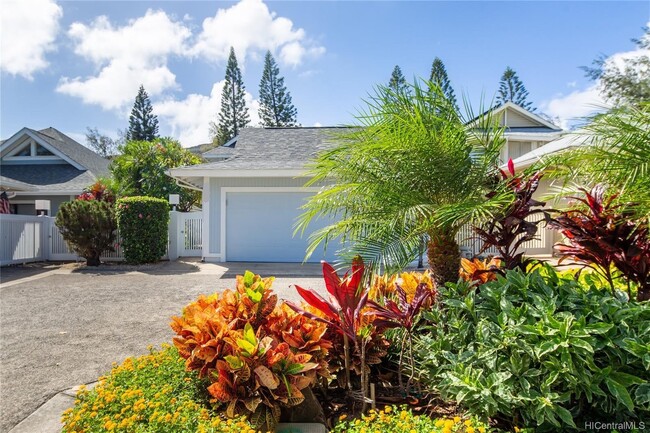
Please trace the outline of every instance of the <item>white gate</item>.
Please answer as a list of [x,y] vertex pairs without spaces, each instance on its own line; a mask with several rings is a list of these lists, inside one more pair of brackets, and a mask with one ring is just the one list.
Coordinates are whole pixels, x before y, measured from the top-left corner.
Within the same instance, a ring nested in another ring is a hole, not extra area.
[[41,261],[46,259],[46,252],[44,247],[47,242],[45,235],[50,220],[46,217],[3,214],[0,217],[0,265],[5,265]]
[[197,212],[179,213],[179,226],[180,230],[179,235],[179,256],[188,257],[202,255],[202,212]]

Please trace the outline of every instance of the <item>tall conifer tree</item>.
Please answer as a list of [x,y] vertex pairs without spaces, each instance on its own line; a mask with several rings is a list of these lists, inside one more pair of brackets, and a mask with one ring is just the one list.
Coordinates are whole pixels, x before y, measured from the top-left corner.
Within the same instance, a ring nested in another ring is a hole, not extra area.
[[400,67],[397,64],[394,68],[389,81],[388,87],[397,93],[404,91],[407,89],[406,81],[403,75]]
[[532,112],[537,109],[532,106],[532,102],[527,101],[528,92],[514,70],[508,66],[501,77],[497,99],[497,103],[500,105],[510,101]]
[[433,62],[432,65],[430,77],[429,81],[436,83],[440,88],[449,101],[458,109],[457,100],[455,96],[454,90],[451,84],[444,64],[440,58],[436,57]]
[[141,84],[129,118],[129,128],[126,135],[127,141],[154,141],[158,136],[158,121],[157,116],[152,113],[153,110],[147,93]]
[[260,102],[259,115],[262,126],[271,127],[292,127],[297,126],[297,110],[292,103],[292,99],[284,84],[284,78],[279,76],[279,67],[272,56],[270,51],[266,52],[264,67],[259,89]]
[[221,105],[221,109],[218,120],[218,125],[213,125],[213,129],[216,133],[214,139],[220,146],[239,134],[239,131],[250,123],[250,119],[245,102],[245,88],[243,83],[242,76],[235,54],[234,49],[231,47],[225,75],[225,84],[222,92]]

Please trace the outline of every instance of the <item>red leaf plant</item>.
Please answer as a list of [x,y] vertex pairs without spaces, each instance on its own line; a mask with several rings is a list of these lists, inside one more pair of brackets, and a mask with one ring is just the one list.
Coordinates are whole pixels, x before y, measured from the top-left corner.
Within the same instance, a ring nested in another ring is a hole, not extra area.
[[404,354],[407,340],[409,344],[410,362],[411,370],[408,384],[407,385],[407,394],[411,383],[415,369],[413,357],[413,348],[412,333],[421,309],[425,306],[430,298],[435,299],[436,293],[435,289],[431,290],[426,283],[421,283],[417,285],[414,295],[409,303],[406,292],[399,284],[395,283],[395,292],[397,302],[389,298],[384,298],[384,306],[372,300],[368,301],[371,312],[374,317],[373,324],[378,328],[379,332],[391,328],[403,328],[405,332],[402,339],[399,361],[398,378],[400,389],[404,389],[402,377],[403,356]]
[[[300,307],[293,303],[287,302],[288,306],[297,312],[316,321],[326,324],[333,333],[326,334],[326,338],[332,338],[334,344],[328,360],[329,365],[331,370],[337,370],[336,348],[343,346],[343,387],[349,391],[351,385],[350,370],[358,371],[361,376],[362,390],[365,396],[365,389],[364,380],[368,372],[368,364],[381,363],[381,357],[386,356],[387,341],[371,325],[371,321],[363,312],[368,300],[369,288],[362,285],[363,277],[365,268],[362,260],[358,257],[353,260],[351,271],[340,278],[333,267],[326,262],[322,262],[323,274],[326,288],[329,295],[329,301],[313,290],[295,286],[298,292],[308,305],[316,311]],[[356,365],[353,358],[357,358],[361,361]],[[335,339],[343,339],[341,346]]]
[[564,235],[568,244],[557,243],[554,248],[561,256],[560,262],[568,258],[573,258],[603,275],[608,282],[613,293],[615,293],[612,268],[618,269],[628,282],[628,295],[631,295],[630,282],[638,284],[637,301],[650,300],[650,237],[648,225],[645,221],[636,221],[631,218],[630,205],[624,206],[615,204],[617,193],[605,198],[605,188],[601,185],[595,185],[590,192],[581,188],[586,197],[571,197],[585,205],[585,209],[574,209],[562,212],[552,220],[549,226],[558,230]]
[[[531,260],[524,258],[524,251],[519,251],[522,244],[534,239],[537,233],[539,224],[542,220],[531,222],[529,217],[539,214],[543,215],[543,220],[549,220],[549,214],[543,209],[538,209],[546,204],[533,199],[533,195],[539,186],[540,180],[543,176],[542,172],[538,171],[531,175],[522,173],[517,176],[512,158],[508,160],[508,173],[500,169],[502,181],[500,185],[504,187],[514,195],[514,201],[501,214],[482,227],[474,227],[474,231],[483,242],[480,254],[493,246],[499,253],[497,257],[503,261],[504,268],[509,270],[518,268],[524,270]],[[495,196],[498,192],[492,191],[486,196],[490,198]]]

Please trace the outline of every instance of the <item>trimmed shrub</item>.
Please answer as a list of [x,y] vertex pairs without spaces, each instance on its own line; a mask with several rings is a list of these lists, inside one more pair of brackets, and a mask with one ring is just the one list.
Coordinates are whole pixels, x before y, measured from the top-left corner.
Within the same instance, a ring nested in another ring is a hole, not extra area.
[[156,262],[165,255],[167,248],[169,213],[169,204],[166,200],[150,197],[137,196],[122,198],[117,201],[117,222],[122,241],[122,248],[126,262],[135,264]]
[[105,251],[114,251],[113,246],[117,226],[114,207],[110,202],[91,200],[74,200],[62,204],[56,216],[55,223],[70,249],[80,256],[85,258],[88,266],[98,266],[100,262],[100,256]]
[[640,421],[650,417],[650,304],[628,301],[601,288],[583,286],[570,275],[560,276],[549,265],[527,275],[519,271],[507,271],[505,275],[472,291],[465,282],[440,288],[439,308],[423,313],[431,325],[423,329],[416,345],[416,364],[424,373],[424,382],[438,390],[444,399],[453,399],[476,415],[497,419],[504,425],[538,426],[536,431],[568,431],[583,428],[586,421]]
[[332,433],[368,433],[373,432],[408,433],[484,433],[493,431],[488,425],[474,419],[457,417],[449,418],[442,418],[434,420],[425,415],[415,415],[404,407],[388,406],[379,411],[371,410],[368,415],[362,415],[359,419],[346,420],[345,416],[341,417],[339,422],[332,431]]
[[62,433],[84,432],[88,433],[121,432],[160,433],[244,433],[254,432],[249,423],[241,418],[234,420],[224,420],[211,408],[204,381],[198,378],[196,372],[186,370],[184,361],[179,355],[176,349],[164,344],[161,351],[151,350],[151,354],[135,358],[128,358],[119,366],[115,365],[110,374],[100,379],[96,387],[91,390],[82,388],[77,395],[74,407],[65,411],[62,418],[63,428]]

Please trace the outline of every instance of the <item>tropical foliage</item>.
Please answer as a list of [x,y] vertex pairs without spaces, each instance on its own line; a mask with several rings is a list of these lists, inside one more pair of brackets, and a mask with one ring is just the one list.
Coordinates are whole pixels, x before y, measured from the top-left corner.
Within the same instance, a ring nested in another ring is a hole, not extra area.
[[[512,158],[507,163],[508,173],[500,169],[502,180],[497,186],[511,193],[514,198],[512,203],[481,226],[474,227],[474,230],[483,243],[480,253],[494,247],[498,252],[498,258],[502,261],[504,269],[525,269],[531,261],[524,257],[525,251],[520,247],[526,242],[535,239],[540,222],[548,220],[550,214],[542,207],[546,204],[531,198],[538,188],[540,180],[543,176],[542,171],[516,174]],[[498,191],[494,190],[487,194],[487,199],[497,195]],[[534,219],[538,215],[542,215],[544,219]]]
[[617,269],[628,282],[628,294],[631,298],[630,282],[638,285],[637,300],[650,300],[650,237],[648,225],[645,220],[635,221],[629,207],[613,204],[618,195],[605,196],[605,191],[603,185],[597,185],[590,192],[583,190],[585,197],[574,197],[575,200],[584,204],[584,209],[575,209],[562,212],[551,221],[551,226],[561,231],[568,244],[559,244],[554,247],[561,256],[561,260],[571,258],[591,267],[604,276],[614,294],[615,289],[613,274],[613,268]]
[[169,211],[169,205],[166,200],[143,196],[124,197],[117,201],[116,207],[117,225],[119,229],[122,241],[122,249],[126,262],[135,264],[156,262],[164,256],[167,250]]
[[484,259],[474,258],[471,260],[465,258],[461,258],[461,267],[459,271],[460,278],[464,281],[469,282],[472,286],[476,285],[476,286],[487,283],[487,282],[496,280],[496,274],[502,271],[502,263],[500,259],[496,258]]
[[199,164],[201,159],[182,147],[178,141],[168,138],[162,138],[154,142],[144,141],[130,141],[119,147],[121,153],[114,158],[110,166],[113,182],[120,196],[129,196],[138,195],[154,197],[168,200],[169,194],[180,194],[179,210],[188,211],[199,202],[201,197],[200,192],[179,186],[173,178],[167,175],[167,169],[183,166]]
[[311,321],[286,309],[276,307],[277,297],[270,289],[273,278],[264,279],[249,272],[242,276],[238,276],[236,290],[201,298],[184,309],[182,317],[174,317],[170,326],[179,335],[173,339],[189,370],[198,370],[199,377],[206,378],[212,383],[206,388],[217,404],[225,406],[225,415],[232,418],[242,415],[248,415],[252,424],[259,428],[273,429],[280,419],[281,408],[299,405],[304,399],[303,391],[315,383],[318,373],[327,375],[327,369],[322,367],[330,343],[322,338],[326,330],[325,326]]
[[482,285],[479,290],[467,290],[465,283],[440,288],[439,308],[426,311],[423,318],[432,324],[422,327],[416,342],[416,364],[422,372],[422,379],[441,393],[443,398],[454,400],[475,414],[497,420],[504,426],[538,426],[538,431],[566,431],[584,426],[584,421],[642,420],[650,414],[650,362],[648,325],[650,318],[650,309],[647,303],[627,302],[601,289],[582,286],[570,276],[561,277],[549,266],[524,274],[521,270],[509,271],[495,281]]
[[428,260],[437,282],[457,280],[460,255],[455,235],[462,225],[470,221],[486,219],[512,199],[506,193],[486,200],[484,196],[498,163],[499,153],[503,143],[502,132],[488,115],[476,117],[470,124],[460,117],[453,103],[448,100],[436,84],[417,82],[409,87],[412,95],[380,86],[369,101],[366,109],[357,116],[358,125],[337,136],[338,146],[320,156],[312,166],[310,186],[327,179],[335,182],[310,199],[301,218],[299,229],[305,230],[311,220],[321,215],[335,216],[339,221],[315,232],[311,238],[310,251],[340,236],[373,267],[379,264],[390,270],[402,269],[417,256],[423,235],[428,235]]

